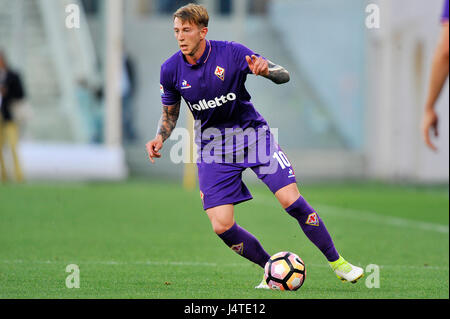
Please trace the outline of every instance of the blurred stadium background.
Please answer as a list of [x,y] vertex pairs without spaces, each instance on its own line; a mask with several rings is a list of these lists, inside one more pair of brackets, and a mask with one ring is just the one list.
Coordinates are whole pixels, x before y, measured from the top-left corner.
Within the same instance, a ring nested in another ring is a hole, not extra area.
[[[16,108],[20,132],[19,154],[26,181],[24,185],[9,183],[0,185],[0,297],[91,298],[103,297],[188,298],[267,298],[267,293],[253,290],[253,284],[260,280],[260,270],[225,249],[210,229],[198,195],[181,187],[197,190],[194,165],[170,162],[170,148],[178,141],[168,140],[162,151],[164,157],[152,165],[145,154],[145,143],[154,138],[161,113],[159,82],[160,64],[178,50],[172,29],[172,14],[178,7],[194,0],[0,0],[0,49],[5,52],[11,68],[21,74],[28,97]],[[255,106],[278,133],[278,140],[294,165],[301,190],[324,215],[339,247],[358,265],[381,264],[383,289],[366,289],[363,284],[342,288],[315,247],[302,235],[294,221],[277,213],[261,214],[261,210],[282,210],[273,198],[251,172],[244,177],[256,199],[242,205],[239,221],[261,239],[268,251],[289,250],[299,253],[308,263],[309,278],[299,295],[270,294],[273,298],[448,298],[448,258],[449,102],[448,81],[436,107],[440,120],[440,135],[436,142],[438,153],[425,148],[420,128],[433,53],[439,38],[442,0],[201,0],[210,12],[209,39],[236,40],[291,71],[291,82],[278,86],[264,79],[248,76],[247,85]],[[71,262],[82,266],[82,288],[77,291],[65,288],[65,266]],[[373,3],[380,7],[380,29],[366,28],[367,5]],[[67,28],[66,21],[73,3],[80,9],[80,28]],[[177,127],[189,127],[191,119],[184,102]],[[13,177],[9,149],[3,149],[11,177]],[[134,134],[128,135],[125,123],[132,123]],[[127,87],[134,93],[130,96],[124,95]]]
[[[374,179],[420,183],[449,183],[448,84],[438,104],[441,135],[437,141],[439,152],[434,153],[425,148],[419,129],[433,52],[438,38],[442,1],[402,0],[395,1],[331,0],[203,0],[211,15],[209,38],[239,41],[263,55],[284,66],[290,71],[292,79],[287,85],[275,86],[271,82],[249,77],[247,84],[255,105],[273,128],[279,128],[279,140],[295,165],[300,179]],[[13,2],[0,0],[0,48],[6,52],[10,65],[22,75],[28,95],[21,116],[21,131],[20,154],[26,180],[121,180],[131,176],[141,176],[180,179],[183,175],[184,165],[161,159],[156,166],[149,166],[144,149],[145,143],[154,137],[161,111],[159,92],[159,69],[162,62],[178,48],[172,34],[172,12],[189,1],[163,0],[59,0],[17,0]],[[133,62],[134,93],[125,112],[135,127],[136,139],[130,140],[122,139],[120,84],[124,55]],[[370,2],[379,5],[381,13],[381,26],[378,30],[365,28],[366,7]],[[80,28],[66,28],[65,21],[68,15],[65,9],[68,4],[77,4],[80,9]],[[177,126],[186,128],[188,116],[184,107]],[[172,140],[165,147],[167,160]]]

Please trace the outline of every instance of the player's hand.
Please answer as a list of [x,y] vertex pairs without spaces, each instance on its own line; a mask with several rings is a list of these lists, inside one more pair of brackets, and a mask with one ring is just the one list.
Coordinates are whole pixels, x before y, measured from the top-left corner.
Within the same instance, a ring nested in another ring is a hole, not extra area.
[[162,155],[158,152],[162,149],[163,145],[163,143],[161,135],[157,135],[157,136],[154,140],[150,141],[146,144],[146,148],[148,155],[149,158],[152,163],[156,163],[155,162],[153,158],[160,158],[161,156]]
[[433,132],[435,137],[438,137],[438,117],[436,113],[433,109],[428,109],[430,110],[426,110],[422,121],[422,132],[425,142],[432,150],[437,151],[437,149],[433,143],[431,142],[430,135],[430,131],[432,131]]
[[257,57],[254,55],[250,56],[246,56],[246,60],[252,73],[258,76],[259,75],[265,76],[269,75],[269,71],[268,64],[267,60],[261,57]]

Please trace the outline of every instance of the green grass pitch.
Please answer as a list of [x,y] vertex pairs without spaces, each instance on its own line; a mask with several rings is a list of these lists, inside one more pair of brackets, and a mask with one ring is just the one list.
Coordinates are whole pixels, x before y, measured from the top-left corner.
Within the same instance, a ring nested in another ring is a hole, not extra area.
[[[299,184],[302,193],[322,217],[340,253],[351,262],[364,268],[371,263],[379,266],[379,288],[368,288],[366,284],[372,282],[374,273],[369,273],[356,284],[341,283],[330,270],[324,257],[306,237],[297,223],[280,207],[275,198],[262,184],[248,185],[255,199],[236,206],[235,214],[237,222],[255,235],[271,255],[279,251],[291,251],[297,253],[306,263],[307,277],[303,287],[296,292],[264,291],[254,289],[262,277],[263,270],[229,250],[212,231],[209,221],[202,209],[198,191],[185,191],[177,184],[154,182],[131,181],[122,183],[0,185],[0,298],[191,298],[270,299],[349,298],[449,298],[449,196],[447,187],[425,187],[397,186],[375,183]],[[77,264],[80,270],[80,289],[66,288],[66,266],[70,264]]]

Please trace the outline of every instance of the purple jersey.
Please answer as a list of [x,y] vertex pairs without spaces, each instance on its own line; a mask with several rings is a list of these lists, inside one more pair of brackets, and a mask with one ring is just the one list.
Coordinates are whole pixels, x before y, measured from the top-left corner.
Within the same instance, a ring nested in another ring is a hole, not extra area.
[[441,17],[441,21],[444,22],[448,22],[449,18],[449,0],[445,0],[443,11]]
[[[245,87],[246,76],[251,73],[245,57],[257,54],[239,43],[222,41],[207,41],[205,51],[195,65],[189,64],[180,50],[161,65],[161,79],[160,86],[163,105],[169,106],[178,103],[183,98],[196,120],[196,143],[201,146],[202,155],[197,163],[199,180],[199,186],[204,209],[227,204],[237,204],[253,198],[242,180],[242,172],[250,167],[273,193],[287,185],[297,181],[290,163],[273,137],[264,118],[256,111],[250,100],[251,98]],[[229,148],[226,142],[231,140],[227,135],[230,129],[235,131],[251,129],[258,132],[254,136],[246,135],[246,142],[236,144]],[[208,150],[211,145],[222,146],[224,154],[215,153],[216,148],[211,155]],[[216,137],[218,137],[221,144],[216,144]],[[286,161],[280,162],[280,155]],[[201,134],[201,143],[198,142]],[[226,157],[224,162],[222,156]]]
[[[179,51],[161,65],[160,86],[163,105],[174,105],[183,98],[192,113],[195,120],[200,121],[202,134],[207,128],[217,128],[224,137],[226,128],[240,128],[244,130],[249,127],[256,129],[268,124],[265,120],[255,109],[251,101],[251,97],[245,87],[246,76],[251,73],[245,58],[247,56],[258,55],[246,47],[236,42],[218,41],[212,41],[206,40],[206,48],[204,53],[194,66],[185,61],[184,55]],[[202,149],[210,140],[202,140]]]

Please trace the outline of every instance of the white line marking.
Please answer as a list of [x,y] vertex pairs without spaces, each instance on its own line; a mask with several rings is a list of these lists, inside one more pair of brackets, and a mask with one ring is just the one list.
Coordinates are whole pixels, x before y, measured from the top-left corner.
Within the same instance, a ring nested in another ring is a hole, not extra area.
[[[14,260],[0,260],[0,263],[9,264],[57,264],[66,265],[71,263],[75,263],[80,266],[85,265],[135,265],[158,266],[173,266],[184,267],[188,266],[197,267],[246,267],[254,266],[254,264],[250,262],[244,263],[232,263],[222,264],[207,262],[176,261],[138,261],[134,262],[118,261],[72,261],[74,260],[66,261],[54,261],[46,260],[48,261],[36,260],[23,260],[18,259]],[[408,269],[431,270],[449,270],[449,266],[442,266],[398,265],[378,265],[382,268],[395,268]],[[306,263],[306,267],[323,268],[330,268],[328,264],[312,264]],[[362,265],[358,264],[359,267],[365,267]]]
[[[449,234],[449,226],[440,224],[417,221],[396,217],[378,214],[371,212],[345,208],[322,204],[317,204],[315,207],[319,214],[328,215],[333,215],[348,219],[357,220],[393,226],[413,229],[417,229],[436,232],[444,234]],[[254,198],[255,203],[266,206],[269,205],[277,208],[282,209],[280,205],[276,199],[270,200],[261,196]]]
[[352,209],[341,208],[333,206],[318,204],[318,208],[323,211],[329,211],[333,214],[341,216],[345,216],[347,218],[358,219],[363,221],[367,221],[375,223],[379,223],[391,226],[432,231],[445,234],[449,234],[449,226],[435,223],[431,223],[390,216],[377,214],[371,212]]

